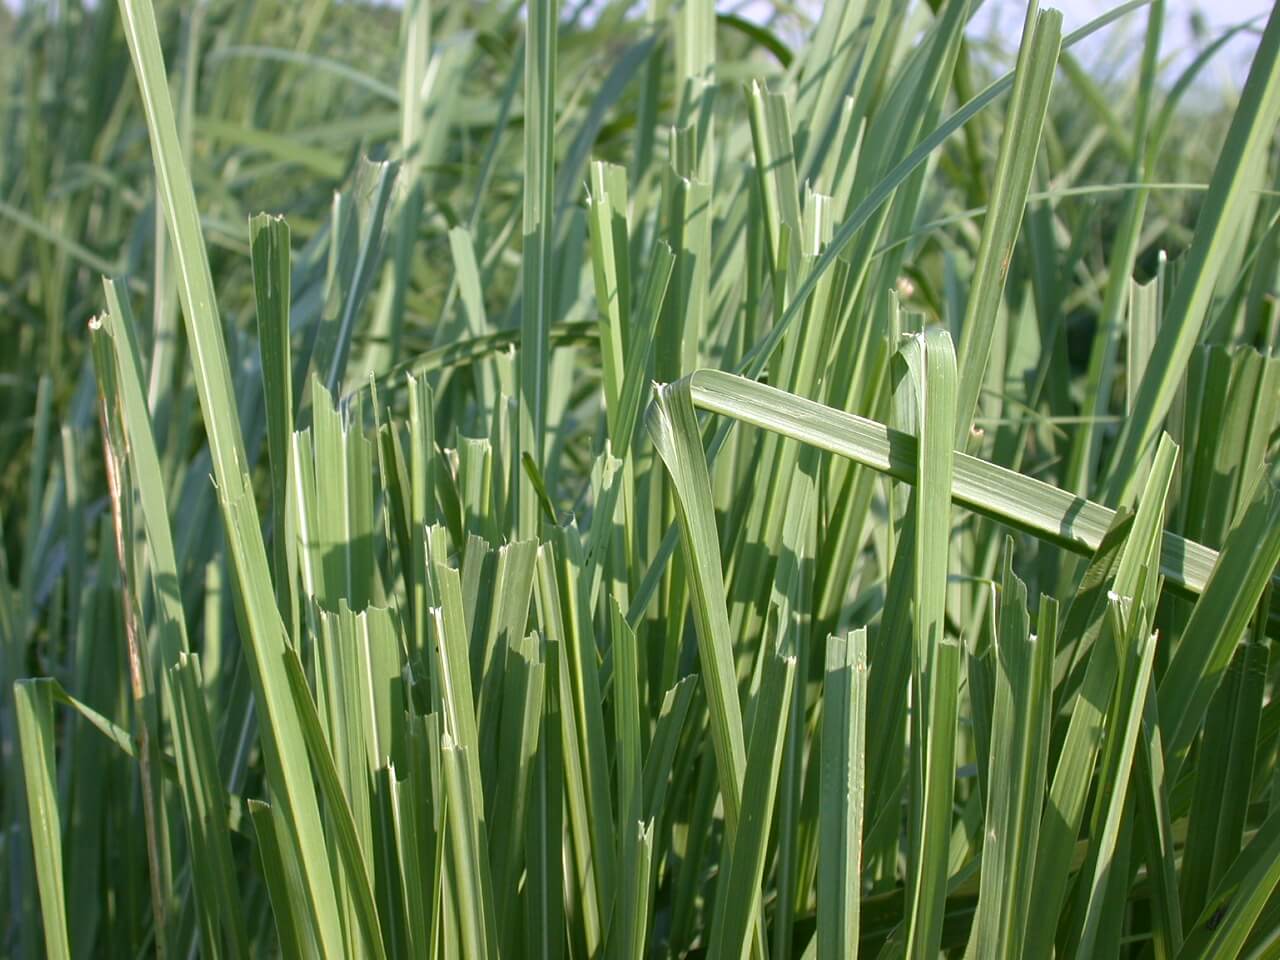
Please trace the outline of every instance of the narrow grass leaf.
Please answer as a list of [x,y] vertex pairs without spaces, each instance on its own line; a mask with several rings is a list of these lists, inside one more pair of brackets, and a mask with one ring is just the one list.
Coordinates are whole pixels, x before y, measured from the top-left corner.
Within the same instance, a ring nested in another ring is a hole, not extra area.
[[62,829],[57,796],[54,744],[55,739],[51,680],[22,680],[15,683],[13,692],[19,729],[31,838],[35,862],[47,955],[58,960],[69,960],[71,953],[68,933],[63,866]]
[[717,899],[716,920],[709,949],[714,956],[746,958],[752,945],[751,933],[757,921],[756,912],[760,902],[759,891],[777,788],[788,708],[794,685],[795,659],[772,653],[768,657],[759,695],[754,703],[750,753],[748,758],[739,830],[734,834],[725,886]]
[[1035,0],[1028,5],[1009,108],[1009,115],[1003,125],[995,173],[963,323],[960,343],[957,427],[957,445],[963,445],[978,407],[979,391],[984,383],[997,313],[1024,210],[1046,114],[1060,46],[1061,15],[1056,9],[1038,13]]
[[862,836],[865,786],[864,765],[867,677],[866,628],[844,637],[829,637],[826,648],[823,694],[817,876],[817,948],[819,957],[858,957],[862,871]]
[[951,521],[951,498],[956,407],[956,362],[949,334],[936,327],[907,340],[902,353],[914,398],[918,451],[911,509],[915,516],[912,689],[918,706],[912,715],[913,820],[912,824],[907,953],[914,957],[933,956],[940,946],[947,885],[945,849],[950,837],[955,776],[955,758],[960,652],[958,641],[945,635],[945,600]]
[[1131,411],[1124,423],[1110,462],[1107,497],[1118,502],[1135,487],[1140,477],[1131,469],[1154,438],[1168,412],[1201,329],[1247,195],[1248,174],[1270,142],[1280,116],[1280,10],[1272,8],[1200,212],[1192,242],[1179,268],[1156,344]]

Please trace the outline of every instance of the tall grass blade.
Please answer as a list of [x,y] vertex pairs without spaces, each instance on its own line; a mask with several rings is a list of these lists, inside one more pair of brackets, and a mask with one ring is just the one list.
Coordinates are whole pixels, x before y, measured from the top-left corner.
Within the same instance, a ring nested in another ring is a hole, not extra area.
[[1228,243],[1247,198],[1247,176],[1270,141],[1280,115],[1280,12],[1273,7],[1250,70],[1197,221],[1196,230],[1171,293],[1154,354],[1150,358],[1134,406],[1125,421],[1110,463],[1106,490],[1108,499],[1119,501],[1136,487],[1138,477],[1129,469],[1154,439],[1171,405],[1192,350],[1201,333],[1219,273],[1226,261]]
[[817,892],[817,950],[820,957],[856,957],[858,953],[862,871],[862,837],[865,787],[864,766],[867,677],[866,631],[862,628],[846,637],[830,637],[827,642],[823,691]]
[[[555,104],[558,0],[533,0],[526,18],[524,101],[524,171],[529,188],[523,191],[523,294],[521,306],[521,337],[523,348],[520,353],[518,423],[519,453],[527,453],[541,471],[546,423],[549,330],[555,306],[553,289]],[[527,481],[517,477],[517,516],[519,536],[526,539],[536,533],[538,509],[533,489]]]
[[945,592],[949,553],[954,436],[957,398],[956,362],[949,334],[937,327],[906,341],[901,354],[905,363],[903,391],[912,393],[910,415],[917,433],[918,451],[910,510],[914,521],[912,655],[912,692],[917,708],[912,714],[911,798],[913,804],[909,864],[907,953],[914,958],[935,955],[941,942],[947,875],[946,845],[950,838],[955,759],[960,654],[958,642],[945,631]]
[[957,427],[959,445],[963,445],[978,407],[980,389],[984,383],[997,313],[1026,202],[1047,109],[1060,46],[1061,14],[1053,9],[1039,14],[1035,0],[1028,5],[1007,120],[1002,129],[994,180],[963,323],[960,343]]
[[69,941],[62,854],[62,831],[57,798],[51,682],[46,680],[22,680],[14,684],[13,693],[20,736],[31,840],[35,860],[46,951],[49,957],[61,960],[72,957]]

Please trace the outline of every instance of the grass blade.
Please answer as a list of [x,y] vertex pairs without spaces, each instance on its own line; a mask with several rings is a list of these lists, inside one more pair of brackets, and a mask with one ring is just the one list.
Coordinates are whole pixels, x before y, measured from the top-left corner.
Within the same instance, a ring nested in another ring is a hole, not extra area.
[[911,510],[914,515],[913,650],[912,690],[919,707],[912,714],[912,794],[914,806],[910,849],[907,954],[915,958],[936,955],[941,939],[947,876],[946,845],[950,838],[954,777],[960,653],[958,642],[945,633],[945,590],[949,556],[951,495],[957,388],[955,358],[949,334],[937,327],[907,340],[902,352],[913,403],[912,419],[918,434],[918,453]]
[[290,230],[283,218],[261,214],[250,219],[250,230],[255,299],[266,410],[269,462],[271,467],[273,572],[278,606],[285,623],[291,626],[291,635],[297,636],[297,558],[289,522],[290,511],[289,450],[294,427],[292,369],[290,338]]
[[32,845],[35,859],[47,956],[60,960],[69,960],[71,953],[68,935],[62,853],[62,830],[57,798],[51,680],[22,680],[15,683],[13,690],[19,730]]
[[754,703],[750,753],[748,757],[739,830],[734,834],[726,884],[717,900],[717,918],[712,936],[710,952],[713,956],[745,958],[752,944],[751,933],[758,919],[759,888],[770,830],[785,736],[786,719],[794,684],[795,658],[772,653],[768,656],[760,691]]
[[[533,0],[526,17],[524,135],[524,173],[528,186],[523,192],[523,284],[518,419],[518,454],[531,456],[536,467],[542,473],[546,424],[549,329],[553,318],[553,291],[555,103],[558,0]],[[527,539],[536,534],[538,509],[536,494],[528,480],[517,478],[517,518],[520,537]]]
[[[915,474],[915,443],[910,437],[876,422],[824,406],[759,383],[706,368],[689,377],[689,392],[694,406],[770,430],[855,461],[902,482],[910,482]],[[1044,482],[957,452],[952,496],[957,504],[1079,553],[1091,553],[1100,543],[1115,517],[1115,511],[1055,488]],[[1192,593],[1202,593],[1218,558],[1217,552],[1173,534],[1166,534],[1161,545],[1161,576]]]
[[862,844],[867,675],[866,630],[861,629],[846,637],[830,637],[827,643],[823,695],[817,896],[817,948],[819,956],[857,958],[862,877]]
[[746,762],[742,720],[713,509],[709,476],[694,413],[689,380],[658,387],[647,418],[649,433],[670,474],[675,493],[684,556],[691,583],[703,682],[711,715],[712,738],[728,837],[736,835],[742,783]]
[[198,657],[183,653],[168,675],[174,701],[175,750],[192,855],[192,872],[202,933],[202,955],[207,957],[244,956],[250,951],[236,875],[227,816],[230,803],[218,769],[212,731],[203,698],[204,682]]
[[1136,488],[1139,476],[1127,466],[1135,464],[1154,438],[1173,401],[1173,397],[1201,331],[1220,272],[1227,258],[1227,247],[1247,197],[1246,176],[1270,142],[1280,116],[1280,10],[1272,9],[1199,215],[1191,246],[1179,268],[1155,347],[1131,411],[1124,424],[1111,459],[1106,490],[1109,500],[1124,501],[1125,494]]
[[1036,0],[1028,4],[1008,116],[1002,130],[995,175],[964,319],[960,344],[957,426],[957,445],[963,447],[978,407],[979,392],[985,380],[997,313],[1028,194],[1060,48],[1061,15],[1056,9],[1038,13]]
[[[1033,919],[1031,892],[1048,757],[1054,632],[1051,627],[1032,635],[1026,607],[1026,588],[1012,571],[1012,541],[1007,541],[1000,599],[999,629],[997,633],[995,695],[988,781],[986,828],[982,859],[981,887],[972,943],[978,956],[1016,956],[1026,941],[1026,927]],[[1053,601],[1042,599],[1043,616],[1054,619]]]

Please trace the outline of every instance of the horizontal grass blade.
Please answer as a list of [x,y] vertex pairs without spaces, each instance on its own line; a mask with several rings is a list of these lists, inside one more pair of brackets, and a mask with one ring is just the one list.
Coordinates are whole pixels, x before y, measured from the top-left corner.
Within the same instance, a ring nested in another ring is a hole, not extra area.
[[[847,458],[900,481],[911,482],[915,472],[916,454],[914,439],[874,421],[827,407],[755,381],[705,368],[688,377],[688,389],[693,405],[782,435]],[[1078,553],[1089,554],[1098,547],[1115,517],[1115,511],[1015,471],[957,452],[951,497],[957,504]],[[1162,539],[1160,574],[1191,594],[1203,592],[1219,556],[1217,552],[1168,532]]]

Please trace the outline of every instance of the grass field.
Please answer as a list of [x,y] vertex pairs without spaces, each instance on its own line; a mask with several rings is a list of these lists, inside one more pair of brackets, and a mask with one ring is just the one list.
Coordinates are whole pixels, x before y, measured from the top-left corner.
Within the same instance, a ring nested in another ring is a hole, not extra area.
[[[1034,4],[1004,50],[966,34],[973,0],[828,2],[814,23],[779,0],[777,19],[746,20],[702,0],[609,3],[409,0],[402,9],[347,3],[117,1],[0,7],[0,635],[0,957],[736,958],[1280,957],[1280,580],[1280,13],[1238,26],[1172,66],[1163,47],[1165,0],[1131,0],[1075,32]],[[1235,36],[1258,41],[1242,91],[1221,103],[1198,85]],[[1138,38],[1127,68],[1098,73],[1076,54],[1121,28]]]

